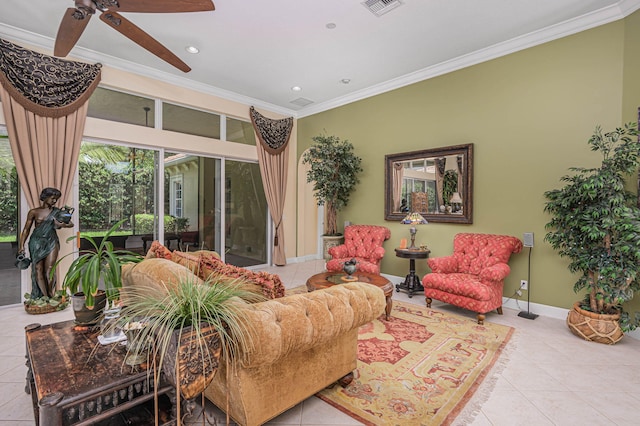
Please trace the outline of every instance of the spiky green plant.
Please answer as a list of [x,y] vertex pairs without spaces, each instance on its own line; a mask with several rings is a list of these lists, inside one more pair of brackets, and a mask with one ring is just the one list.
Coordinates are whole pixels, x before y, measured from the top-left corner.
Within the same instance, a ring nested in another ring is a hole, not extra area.
[[[108,238],[124,224],[124,220],[115,224],[107,231],[99,244],[89,235],[81,236],[91,244],[92,248],[88,250],[78,252],[78,257],[71,262],[62,284],[62,289],[69,289],[72,295],[80,291],[85,295],[85,305],[89,308],[93,307],[94,302],[101,280],[104,284],[106,294],[109,301],[117,300],[119,296],[119,290],[122,286],[121,268],[124,263],[138,263],[143,259],[142,255],[126,250],[115,250],[113,244]],[[54,265],[51,272],[52,277],[62,260],[67,257],[77,253],[73,252],[59,259]],[[67,239],[67,243],[77,237],[73,236]]]
[[[241,307],[246,302],[254,303],[266,300],[254,284],[241,279],[218,276],[211,276],[202,284],[194,274],[175,277],[175,282],[170,285],[162,283],[166,291],[139,287],[127,288],[127,306],[122,308],[118,323],[121,327],[136,320],[146,324],[129,345],[134,348],[145,346],[149,349],[147,353],[150,359],[157,360],[159,368],[158,372],[163,368],[165,357],[173,335],[177,330],[179,342],[183,332],[188,329],[197,341],[202,341],[203,329],[207,325],[215,328],[219,334],[223,354],[231,359],[239,355],[242,351],[252,348],[251,325],[246,316],[246,310]],[[209,359],[208,348],[200,347],[199,351],[203,360]]]
[[634,297],[634,292],[640,290],[640,211],[636,205],[637,197],[625,190],[625,178],[635,172],[640,165],[640,143],[637,138],[638,133],[635,123],[629,123],[606,134],[598,126],[588,142],[592,151],[599,151],[603,157],[601,166],[596,168],[570,168],[574,174],[562,177],[565,187],[545,192],[547,202],[544,210],[552,215],[552,220],[546,224],[547,233],[545,239],[561,256],[570,259],[569,270],[580,275],[573,288],[576,293],[582,290],[587,291],[581,308],[600,314],[621,313],[620,325],[625,332],[637,327],[640,317],[631,318],[629,314],[623,311],[623,304]]

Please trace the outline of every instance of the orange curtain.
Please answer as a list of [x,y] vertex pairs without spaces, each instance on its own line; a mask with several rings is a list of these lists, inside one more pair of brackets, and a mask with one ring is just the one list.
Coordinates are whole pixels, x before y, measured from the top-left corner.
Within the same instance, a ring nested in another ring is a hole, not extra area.
[[293,124],[293,118],[275,120],[266,118],[251,107],[250,114],[253,126],[259,141],[256,145],[258,154],[258,160],[266,198],[272,220],[275,225],[275,234],[273,244],[273,264],[280,266],[286,265],[286,257],[284,247],[283,214],[286,194],[288,153],[288,144]]
[[39,196],[42,189],[49,187],[58,188],[63,195],[61,200],[66,200],[71,193],[73,177],[76,171],[80,146],[84,129],[89,97],[100,81],[100,64],[94,65],[64,60],[24,49],[0,38],[0,95],[11,147],[19,179],[31,209],[40,204]]

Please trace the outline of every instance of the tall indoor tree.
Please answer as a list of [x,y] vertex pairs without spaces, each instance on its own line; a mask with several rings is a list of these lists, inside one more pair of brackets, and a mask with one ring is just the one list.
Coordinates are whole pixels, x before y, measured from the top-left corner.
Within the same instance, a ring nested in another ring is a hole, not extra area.
[[314,184],[313,191],[319,205],[326,205],[325,235],[337,235],[337,212],[348,204],[349,199],[357,183],[359,183],[358,174],[362,171],[361,158],[355,155],[353,145],[347,140],[343,140],[336,136],[319,135],[312,138],[314,143],[303,155],[303,164],[309,164],[310,168],[307,174],[307,182]]

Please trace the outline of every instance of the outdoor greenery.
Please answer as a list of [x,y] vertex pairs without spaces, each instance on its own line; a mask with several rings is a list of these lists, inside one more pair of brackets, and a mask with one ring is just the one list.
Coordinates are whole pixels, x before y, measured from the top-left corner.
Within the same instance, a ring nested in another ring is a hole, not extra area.
[[0,204],[0,242],[9,242],[16,241],[18,231],[18,202],[16,194],[18,193],[18,181],[16,168],[14,164],[7,136],[0,134],[0,199],[3,201]]
[[318,205],[326,205],[325,235],[338,235],[337,222],[337,212],[346,206],[355,187],[359,183],[358,174],[362,172],[361,163],[361,158],[355,155],[353,145],[347,140],[342,140],[336,136],[319,135],[312,138],[314,143],[303,155],[303,164],[311,165],[307,175],[307,182],[314,184],[313,189]]
[[16,168],[13,166],[9,168],[0,167],[0,198],[2,201],[0,209],[0,236],[5,236],[12,237],[9,241],[14,241],[18,233],[18,226],[17,222],[18,212],[18,206],[16,194],[18,193],[18,181]]
[[623,304],[634,297],[634,292],[640,290],[640,209],[636,206],[637,198],[625,189],[625,178],[638,170],[640,163],[640,143],[637,138],[636,124],[630,123],[605,134],[598,126],[588,142],[592,151],[600,152],[603,158],[600,167],[594,168],[575,167],[570,169],[573,174],[562,177],[565,187],[545,192],[547,202],[544,210],[553,216],[545,228],[549,231],[544,238],[560,255],[569,259],[569,271],[581,274],[574,286],[574,292],[587,291],[581,306],[585,310],[602,314],[621,313],[620,326],[625,331],[632,330],[638,326],[640,317],[636,312],[635,319],[623,310]]
[[[175,232],[180,233],[188,230],[189,226],[189,218],[179,218],[165,214],[164,221],[164,226],[165,232]],[[149,213],[135,215],[136,234],[152,234],[154,229],[154,215]]]
[[137,222],[134,214],[153,214],[155,197],[153,193],[154,185],[154,169],[153,156],[143,150],[136,150],[126,147],[83,142],[79,159],[79,181],[83,184],[79,185],[79,221],[83,231],[102,230],[108,229],[113,223],[124,220],[123,229],[130,229],[134,234],[149,233],[138,231]]

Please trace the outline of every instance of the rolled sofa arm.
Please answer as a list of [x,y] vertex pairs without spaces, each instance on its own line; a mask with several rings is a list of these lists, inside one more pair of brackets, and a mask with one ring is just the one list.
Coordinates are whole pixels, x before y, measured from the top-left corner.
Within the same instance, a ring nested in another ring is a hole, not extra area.
[[335,286],[325,289],[303,294],[298,294],[255,304],[245,304],[252,334],[253,348],[244,352],[240,363],[244,367],[274,363],[291,352],[303,351],[330,342],[334,337],[371,321],[383,313],[386,303],[384,292],[379,288],[370,284],[355,282]]

